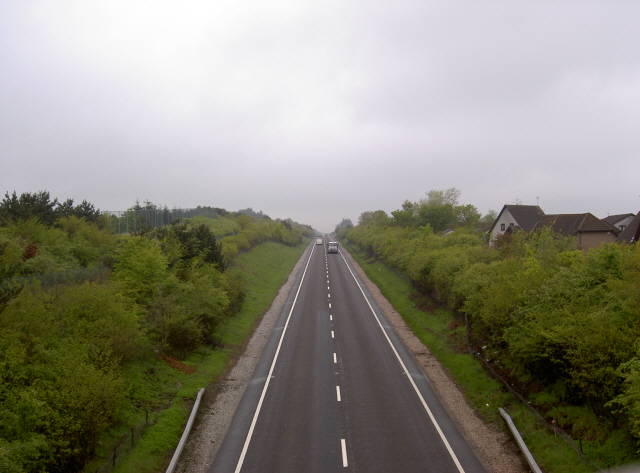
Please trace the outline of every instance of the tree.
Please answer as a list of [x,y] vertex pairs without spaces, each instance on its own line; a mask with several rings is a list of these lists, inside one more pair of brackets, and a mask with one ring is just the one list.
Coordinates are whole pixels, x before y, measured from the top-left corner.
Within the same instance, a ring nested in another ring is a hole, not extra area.
[[436,206],[449,205],[454,206],[458,205],[458,200],[462,192],[456,188],[450,188],[445,190],[431,190],[427,193],[428,199],[426,200],[427,205]]
[[490,209],[489,209],[487,213],[482,217],[480,221],[481,223],[486,225],[488,224],[492,224],[496,219],[498,215],[497,211]]
[[388,224],[390,219],[387,213],[383,210],[378,210],[376,211],[367,211],[362,213],[359,218],[359,225],[366,224],[373,224],[379,226],[383,226]]
[[453,205],[448,203],[447,204],[437,205],[432,205],[428,204],[420,206],[417,212],[417,220],[418,226],[424,226],[429,225],[436,231],[443,231],[454,226],[456,222],[456,217]]
[[69,217],[73,215],[74,215],[74,207],[73,203],[74,203],[73,199],[68,199],[59,205],[56,209],[57,213],[65,217]]
[[470,204],[465,205],[460,205],[455,207],[454,210],[456,221],[458,226],[469,226],[467,227],[475,226],[480,220],[481,216],[476,207]]
[[84,199],[80,205],[74,206],[74,199],[68,199],[56,207],[55,211],[59,216],[68,217],[74,216],[92,222],[96,222],[102,213],[94,207],[95,206]]
[[461,193],[457,188],[450,188],[445,190],[430,190],[427,194],[427,199],[422,199],[414,205],[414,214],[417,226],[424,226],[428,224],[436,231],[443,231],[447,229],[455,227],[457,223],[457,216],[455,208],[458,204],[458,200]]
[[351,220],[347,218],[345,218],[337,225],[336,226],[336,231],[342,228],[346,228],[346,229],[354,227],[353,226],[353,224]]
[[123,293],[143,305],[149,302],[156,291],[161,291],[165,286],[174,282],[174,278],[168,269],[168,259],[163,253],[158,242],[142,236],[136,236],[123,243],[115,254],[117,262],[114,267],[113,278],[120,286]]
[[98,219],[100,215],[100,211],[94,207],[94,205],[90,203],[84,200],[73,209],[73,215],[79,218],[94,222]]
[[358,225],[365,225],[369,223],[373,220],[373,212],[371,211],[366,211],[361,213],[358,220]]
[[399,209],[391,212],[394,224],[401,227],[407,227],[415,225],[414,215],[416,211],[416,205],[412,202],[406,199],[402,205],[402,210]]
[[52,225],[55,221],[57,217],[55,209],[58,204],[57,198],[52,201],[50,199],[50,195],[48,191],[40,191],[36,193],[22,193],[19,198],[14,190],[12,196],[5,192],[5,197],[0,204],[0,225],[7,225],[8,221],[13,220],[25,220],[32,217],[36,217],[40,221],[48,225]]

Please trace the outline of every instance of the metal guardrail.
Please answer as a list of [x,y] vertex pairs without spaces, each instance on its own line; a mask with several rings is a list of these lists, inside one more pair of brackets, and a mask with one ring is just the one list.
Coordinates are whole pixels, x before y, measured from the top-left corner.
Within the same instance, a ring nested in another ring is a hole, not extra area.
[[189,435],[191,428],[199,407],[202,396],[204,392],[204,388],[201,388],[198,393],[196,400],[182,436],[171,461],[165,473],[173,473]]
[[539,424],[551,431],[556,435],[561,437],[576,453],[580,461],[600,472],[605,472],[602,468],[583,454],[580,448],[570,436],[562,429],[556,425],[550,424],[521,394],[514,390],[504,378],[498,374],[488,362],[477,352],[470,350],[472,355],[481,362],[482,366],[497,380],[501,382],[509,392],[525,406],[529,411],[533,413]]
[[526,459],[529,466],[534,473],[542,473],[535,460],[533,456],[526,445],[519,432],[508,413],[502,408],[499,408],[499,412],[506,422],[521,450]]

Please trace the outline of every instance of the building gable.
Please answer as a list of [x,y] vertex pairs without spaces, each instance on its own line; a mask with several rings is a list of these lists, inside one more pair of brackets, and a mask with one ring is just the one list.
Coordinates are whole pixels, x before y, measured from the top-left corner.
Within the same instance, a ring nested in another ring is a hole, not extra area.
[[523,205],[505,205],[497,217],[490,230],[490,242],[494,240],[505,233],[510,227],[512,229],[519,228],[525,231],[530,231],[538,220],[544,216],[544,213],[539,206]]
[[620,234],[615,241],[618,243],[622,243],[631,244],[637,242],[640,238],[640,211]]
[[626,214],[610,215],[601,220],[603,220],[614,226],[620,230],[620,231],[624,231],[625,229],[631,222],[634,219],[635,215],[631,213]]

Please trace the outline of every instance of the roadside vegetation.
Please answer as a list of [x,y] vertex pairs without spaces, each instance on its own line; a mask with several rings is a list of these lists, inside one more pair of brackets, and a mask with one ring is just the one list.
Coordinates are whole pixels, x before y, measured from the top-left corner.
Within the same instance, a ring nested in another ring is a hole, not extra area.
[[336,229],[339,237],[361,261],[363,267],[403,316],[406,322],[453,374],[476,409],[489,421],[500,421],[495,409],[507,405],[536,456],[547,471],[591,471],[579,463],[576,452],[554,444],[561,440],[538,425],[499,383],[482,375],[479,363],[469,353],[467,342],[550,422],[564,429],[582,447],[585,456],[603,468],[637,461],[640,442],[640,292],[640,251],[637,245],[606,244],[589,252],[576,251],[573,241],[545,232],[529,234],[517,233],[490,247],[480,227],[483,219],[473,206],[458,204],[459,190],[431,191],[426,200],[405,203],[390,215],[383,211],[364,212],[356,225],[343,225]]
[[[6,195],[0,204],[0,472],[47,472],[97,471],[124,434],[149,419],[149,424],[132,453],[120,464],[121,471],[156,471],[167,459],[167,453],[177,445],[187,413],[185,406],[199,390],[222,373],[261,313],[265,310],[304,249],[312,229],[289,221],[274,221],[265,216],[229,212],[217,218],[197,217],[157,228],[141,225],[133,235],[114,235],[109,217],[85,202],[75,206],[71,200],[60,203],[46,192]],[[227,236],[219,240],[215,231],[223,229]]]

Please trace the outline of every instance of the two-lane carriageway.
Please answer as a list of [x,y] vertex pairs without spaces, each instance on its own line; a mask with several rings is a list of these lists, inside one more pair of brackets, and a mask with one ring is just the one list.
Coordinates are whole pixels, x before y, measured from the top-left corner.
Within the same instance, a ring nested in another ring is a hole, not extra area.
[[453,472],[477,473],[485,471],[469,446],[432,391],[430,383],[397,336],[342,253],[326,255],[326,245],[313,244],[251,379],[224,440],[209,471],[217,473],[228,472]]

